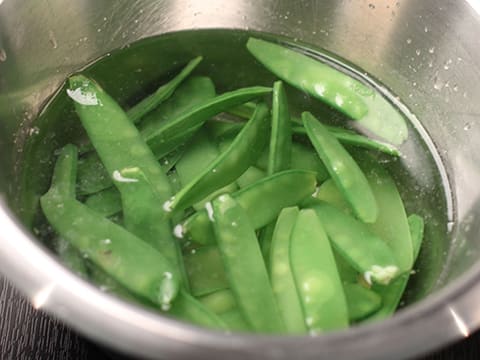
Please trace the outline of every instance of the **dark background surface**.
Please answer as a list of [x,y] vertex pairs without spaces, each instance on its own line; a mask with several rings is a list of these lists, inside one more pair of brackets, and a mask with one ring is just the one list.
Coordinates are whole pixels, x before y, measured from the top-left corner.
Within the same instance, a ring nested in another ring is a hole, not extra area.
[[[28,302],[24,299],[4,280],[0,278],[0,360],[7,360],[39,359],[60,360],[77,359],[81,360],[94,359],[112,359],[112,355],[107,353],[96,345],[84,339],[47,315],[33,309]],[[425,360],[480,360],[480,331],[469,338],[428,356],[419,359]]]

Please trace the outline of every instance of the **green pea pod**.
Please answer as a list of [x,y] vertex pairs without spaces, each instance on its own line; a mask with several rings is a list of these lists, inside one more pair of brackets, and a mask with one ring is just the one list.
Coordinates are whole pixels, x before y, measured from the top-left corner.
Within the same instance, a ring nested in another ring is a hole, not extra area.
[[[178,268],[178,272],[186,278],[180,255],[179,244],[173,237],[169,223],[166,218],[162,220],[163,212],[159,205],[171,196],[171,186],[167,177],[162,170],[154,155],[141,137],[137,129],[116,102],[97,85],[92,81],[81,75],[76,75],[70,78],[70,90],[69,94],[75,101],[75,108],[86,131],[102,162],[114,181],[114,184],[121,193],[124,222],[130,231],[157,249]],[[71,96],[76,92],[78,96]]]
[[[168,153],[180,143],[182,143],[193,135],[207,120],[230,107],[271,92],[271,88],[259,87],[251,87],[237,90],[220,95],[184,113],[177,118],[159,127],[154,131],[151,131],[144,136],[147,142],[157,156],[163,156]],[[185,134],[189,135],[186,138]]]
[[224,194],[213,201],[213,213],[215,234],[225,267],[227,276],[239,307],[245,318],[254,331],[275,333],[282,332],[284,328],[275,299],[254,230],[247,215],[241,207],[230,195]]
[[380,309],[382,305],[382,299],[377,293],[358,284],[350,284],[348,283],[343,285],[348,308],[349,320],[352,322],[357,322],[366,318],[373,313]]
[[111,187],[106,189],[95,194],[91,195],[86,199],[85,204],[87,206],[101,215],[105,217],[111,216],[116,214],[122,210],[122,201],[119,192],[116,187]]
[[178,296],[173,303],[169,313],[179,319],[201,326],[213,329],[227,330],[228,328],[224,321],[195,298],[188,294],[185,290],[181,290]]
[[[220,121],[213,119],[206,123],[206,128],[208,132],[210,137],[217,142],[225,138],[230,138],[239,133],[245,124],[244,122],[240,122]],[[253,110],[247,118],[249,119],[254,110]]]
[[370,185],[362,171],[355,161],[335,138],[326,129],[323,125],[308,112],[302,113],[302,119],[309,138],[314,146],[333,180],[351,206],[356,216],[361,220],[368,223],[372,223],[377,219],[378,213],[377,203]]
[[[176,166],[177,173],[182,184],[188,184],[193,179],[203,172],[205,168],[219,156],[219,152],[216,145],[210,140],[207,133],[204,129],[200,129],[188,145],[188,148],[182,157],[178,162]],[[218,195],[225,192],[232,192],[238,189],[234,182],[219,189],[210,194],[204,199],[194,205],[194,208],[198,210],[204,207],[206,203]]]
[[220,155],[200,174],[189,183],[169,201],[163,207],[168,211],[185,209],[200,200],[204,198],[212,192],[232,182],[253,164],[266,145],[269,133],[268,118],[268,109],[266,105],[260,104],[252,117],[235,139],[231,146]]
[[334,206],[342,211],[347,214],[352,215],[352,210],[350,206],[343,195],[339,190],[335,183],[332,179],[328,179],[319,187],[315,197],[320,200],[324,201]]
[[271,247],[270,262],[270,277],[273,291],[276,297],[277,303],[288,333],[296,334],[307,333],[307,328],[305,323],[305,319],[302,307],[296,287],[290,263],[290,242],[292,231],[297,219],[299,211],[296,207],[283,209],[278,218],[273,235]]
[[204,296],[200,297],[199,301],[216,314],[220,314],[225,313],[232,310],[237,309],[237,306],[235,298],[231,290],[227,289],[223,289],[225,290],[220,290]]
[[185,268],[186,268],[191,288],[192,295],[197,296],[202,296],[221,290],[227,289],[230,286],[226,277],[224,266],[218,248],[215,246],[209,246],[196,249],[194,249],[184,255]]
[[[374,286],[373,290],[379,294],[383,301],[382,307],[373,316],[368,319],[370,320],[377,320],[386,318],[392,315],[396,310],[406,288],[410,275],[410,273],[405,273],[393,282],[387,286]],[[422,218],[416,214],[412,214],[408,218],[409,227],[413,246],[414,256],[414,260],[418,257],[423,239],[424,223]]]
[[383,166],[366,153],[357,152],[355,155],[359,164],[362,168],[368,180],[378,205],[379,215],[375,223],[369,224],[371,230],[387,243],[394,253],[401,272],[410,272],[413,265],[413,251],[412,242],[405,209],[400,195],[394,180]]
[[270,269],[270,261],[271,245],[275,228],[276,219],[271,222],[261,229],[258,234],[258,238],[262,253],[266,267]]
[[[324,125],[343,145],[351,145],[362,148],[376,150],[392,156],[400,156],[401,154],[399,150],[394,146],[388,143],[366,137],[348,129],[332,126]],[[239,131],[244,124],[240,122],[223,122],[223,124],[213,124],[221,122],[217,121],[212,123],[212,132],[216,138],[224,136],[227,137]],[[254,108],[255,104],[251,103],[246,103],[228,110],[228,113],[235,115],[241,118],[248,118],[251,114]],[[293,134],[302,136],[306,135],[306,131],[303,125],[302,120],[294,116],[290,116],[293,123],[292,132]]]
[[337,267],[339,275],[343,283],[354,283],[358,282],[359,274],[333,247],[333,252]]
[[405,120],[395,107],[378,92],[349,75],[343,73],[330,66],[310,57],[280,45],[254,38],[250,38],[247,43],[247,48],[258,61],[281,79],[293,86],[324,102],[355,120],[359,124],[368,129],[375,134],[396,145],[400,144],[405,141],[408,135],[408,131]]
[[174,78],[164,85],[160,87],[152,94],[145,98],[133,107],[127,111],[127,115],[133,123],[139,122],[145,115],[153,110],[161,103],[171,96],[176,89],[192,72],[202,60],[202,56],[199,56],[190,61]]
[[57,161],[50,190],[41,197],[41,207],[48,221],[61,237],[72,244],[80,253],[102,269],[113,278],[137,296],[163,306],[168,306],[175,297],[179,289],[180,277],[175,267],[165,257],[143,241],[116,224],[102,217],[95,212],[79,202],[72,196],[76,178],[77,149],[73,146],[67,146],[62,151]]
[[291,157],[292,136],[290,116],[288,107],[288,103],[282,81],[276,81],[273,87],[272,102],[272,124],[271,137],[269,149],[269,159],[267,173],[271,175],[276,172],[286,170],[290,167]]
[[[347,145],[351,145],[367,149],[377,150],[386,154],[398,157],[401,155],[399,150],[394,146],[377,140],[371,139],[367,137],[346,129],[330,126],[325,126],[329,132],[337,138],[342,144]],[[291,131],[296,135],[306,135],[306,129],[302,126],[294,126]]]
[[348,327],[348,314],[346,301],[342,283],[337,270],[335,261],[329,241],[321,222],[315,212],[309,208],[300,211],[293,229],[290,242],[290,261],[296,286],[303,309],[306,325],[311,335],[330,330],[340,329]]
[[262,179],[267,176],[266,172],[254,166],[251,166],[238,178],[236,182],[241,189],[246,187],[261,180]]
[[219,316],[226,325],[228,329],[232,331],[245,332],[251,332],[251,328],[240,311],[238,309],[234,309],[219,315]]
[[[315,191],[316,181],[314,173],[302,170],[288,170],[265,178],[238,191],[232,195],[247,213],[251,223],[255,229],[259,229],[274,220],[284,207],[295,206]],[[193,215],[184,222],[183,227],[183,231],[195,242],[201,244],[211,244],[214,238],[213,227],[206,210],[202,210]]]
[[[141,135],[143,139],[146,139],[150,133],[155,131],[178,118],[184,112],[197,105],[201,104],[215,96],[215,89],[211,80],[206,77],[194,77],[181,84],[172,96],[153,111],[145,116],[141,124]],[[113,185],[110,175],[95,152],[91,152],[82,157],[79,162],[78,175],[78,193],[83,195],[96,193]],[[178,146],[191,136],[191,131],[187,131],[176,135],[177,142],[169,148],[173,149],[166,154],[162,153],[155,153],[156,158],[161,160],[162,168],[168,168],[182,152],[182,146]],[[165,165],[167,159],[170,164]]]
[[364,275],[368,282],[372,281],[386,285],[399,274],[399,269],[396,263],[395,256],[392,251],[384,241],[369,230],[367,225],[357,220],[331,205],[325,202],[318,201],[310,206],[316,213],[321,220],[326,232],[337,252],[356,270]]

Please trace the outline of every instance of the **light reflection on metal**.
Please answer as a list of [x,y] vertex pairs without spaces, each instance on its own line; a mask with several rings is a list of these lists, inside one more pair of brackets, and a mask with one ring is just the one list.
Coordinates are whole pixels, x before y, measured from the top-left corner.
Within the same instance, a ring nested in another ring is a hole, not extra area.
[[449,307],[449,310],[454,320],[457,327],[460,332],[464,337],[468,337],[470,334],[469,330],[465,322],[464,321],[457,313],[452,307]]
[[35,309],[39,309],[43,307],[48,301],[55,287],[55,283],[50,283],[50,284],[46,286],[41,289],[36,293],[33,295],[31,301],[32,305]]

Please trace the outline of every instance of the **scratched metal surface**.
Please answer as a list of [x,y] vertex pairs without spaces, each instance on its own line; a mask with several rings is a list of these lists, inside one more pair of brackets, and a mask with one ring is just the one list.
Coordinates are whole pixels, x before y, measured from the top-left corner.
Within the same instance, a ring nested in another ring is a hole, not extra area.
[[[108,360],[112,359],[127,360],[126,358],[106,352],[90,342],[82,338],[59,322],[53,319],[48,315],[33,309],[29,303],[10,285],[5,280],[0,278],[0,360],[24,360],[37,359],[60,360],[85,360],[89,359]],[[419,360],[480,360],[480,331],[467,339]]]

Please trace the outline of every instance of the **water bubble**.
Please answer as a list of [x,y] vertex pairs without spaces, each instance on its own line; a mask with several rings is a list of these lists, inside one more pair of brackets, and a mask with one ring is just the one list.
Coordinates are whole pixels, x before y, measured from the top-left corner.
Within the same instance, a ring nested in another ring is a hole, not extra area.
[[454,92],[458,92],[458,86],[459,85],[455,84],[452,89],[453,89]]
[[471,129],[471,125],[470,123],[466,123],[463,128],[466,132],[467,131]]
[[424,31],[426,34],[429,30],[427,26],[424,27]]
[[7,56],[6,51],[2,48],[0,48],[0,62],[5,62],[7,60]]
[[428,51],[429,51],[430,54],[433,54],[435,51],[435,47],[431,46],[433,47],[430,47]]
[[420,56],[421,52],[421,50],[420,49],[416,49],[416,51],[415,51],[417,56]]
[[412,43],[412,39],[410,38],[409,37],[406,41],[407,44],[411,44]]

